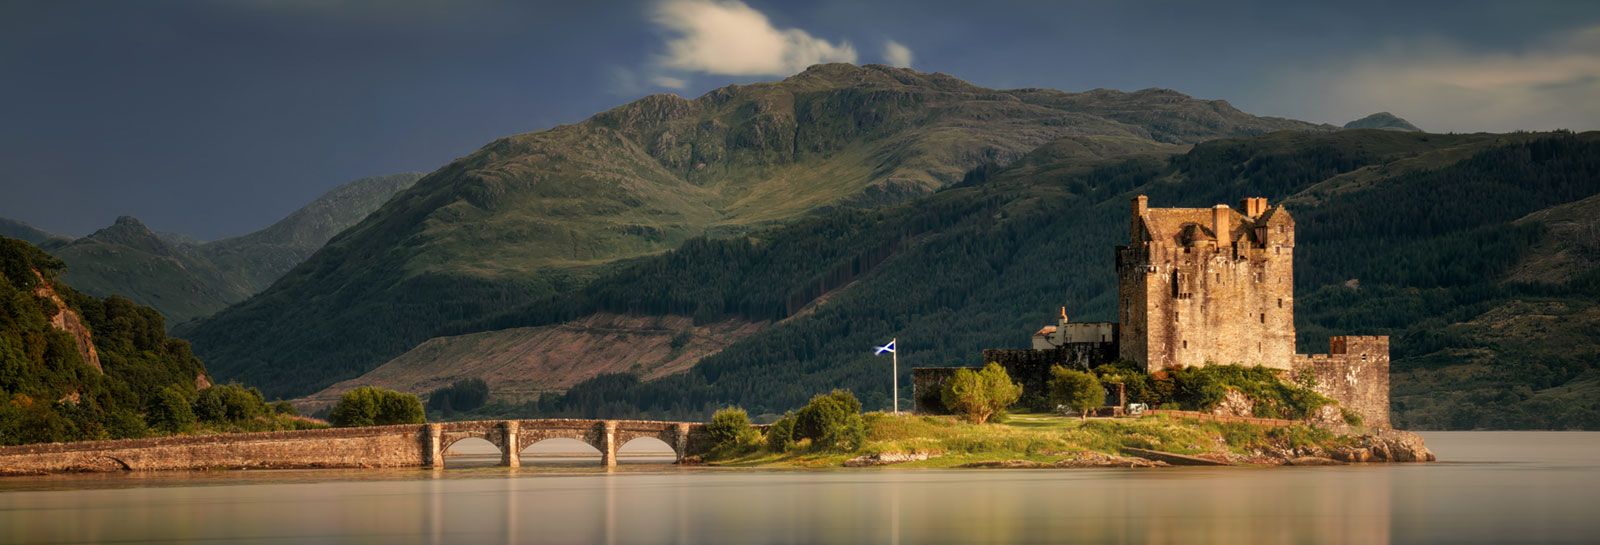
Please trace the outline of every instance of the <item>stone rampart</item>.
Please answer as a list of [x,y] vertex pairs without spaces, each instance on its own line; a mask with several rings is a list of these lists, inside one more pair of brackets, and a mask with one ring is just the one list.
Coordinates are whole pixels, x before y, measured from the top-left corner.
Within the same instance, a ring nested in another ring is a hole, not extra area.
[[1377,429],[1390,428],[1389,381],[1390,360],[1388,336],[1339,336],[1330,338],[1330,350],[1328,354],[1296,355],[1292,361],[1291,376],[1295,381],[1312,383],[1314,390],[1338,402],[1342,408],[1360,415],[1363,425]]

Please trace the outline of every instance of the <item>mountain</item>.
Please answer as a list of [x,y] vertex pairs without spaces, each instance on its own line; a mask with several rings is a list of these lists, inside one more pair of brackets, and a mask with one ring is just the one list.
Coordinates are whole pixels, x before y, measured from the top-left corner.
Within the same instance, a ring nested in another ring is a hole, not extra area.
[[64,240],[64,237],[59,236],[37,228],[24,222],[4,218],[0,218],[0,237],[5,237],[22,240],[35,245]]
[[114,224],[82,238],[62,244],[48,246],[47,250],[67,264],[62,279],[90,294],[101,296],[119,295],[139,303],[155,307],[171,320],[181,320],[206,314],[229,301],[237,301],[250,295],[243,287],[228,278],[193,247],[171,245],[134,217],[117,218]]
[[1343,126],[1347,129],[1377,129],[1403,131],[1422,132],[1420,128],[1403,119],[1388,112],[1378,112],[1348,123]]
[[111,226],[77,240],[47,242],[44,247],[67,264],[64,280],[88,293],[102,296],[119,295],[158,309],[173,324],[208,315],[261,291],[335,235],[364,217],[388,199],[420,178],[421,174],[409,173],[360,179],[338,187],[263,230],[238,237],[203,243],[182,235],[155,232],[133,217],[121,217]]
[[623,260],[658,254],[701,236],[737,236],[831,210],[862,210],[904,202],[976,177],[1054,141],[1056,152],[1075,161],[1181,150],[1199,141],[1288,130],[1329,131],[1332,127],[1246,114],[1221,101],[1198,100],[1169,90],[1066,92],[1042,89],[992,90],[948,76],[882,66],[819,65],[779,82],[727,86],[693,99],[656,94],[596,115],[581,123],[499,139],[427,176],[334,240],[261,294],[180,331],[220,376],[246,381],[276,395],[304,395],[367,371],[435,336],[459,332],[484,316],[570,292]]
[[259,292],[311,255],[341,231],[355,224],[422,177],[422,173],[402,173],[359,179],[342,185],[326,193],[267,228],[245,235],[200,245],[200,252],[227,275],[241,280],[251,294]]
[[528,412],[541,415],[700,416],[717,407],[735,403],[756,412],[782,412],[831,387],[850,387],[870,407],[888,406],[889,383],[867,348],[888,338],[900,339],[903,384],[910,367],[973,364],[984,347],[1026,347],[1028,335],[1064,305],[1078,320],[1113,320],[1117,300],[1113,247],[1126,241],[1128,198],[1146,193],[1154,206],[1204,206],[1259,195],[1287,205],[1297,218],[1296,317],[1301,351],[1322,351],[1331,332],[1390,335],[1393,343],[1393,407],[1396,426],[1421,429],[1600,428],[1600,274],[1593,209],[1600,200],[1600,133],[1434,135],[1380,130],[1349,130],[1330,134],[1284,133],[1203,143],[1180,155],[1104,161],[1096,165],[1050,168],[1049,158],[1025,158],[974,183],[953,187],[906,205],[870,211],[841,210],[742,238],[697,240],[664,255],[632,261],[597,277],[559,302],[533,304],[481,321],[483,330],[538,326],[605,311],[773,321],[773,325],[733,343],[682,373],[656,379],[628,372],[601,375],[539,400]]
[[135,437],[147,434],[144,412],[164,389],[192,398],[197,387],[209,385],[206,371],[185,342],[166,337],[162,316],[152,309],[135,305],[123,297],[100,299],[80,294],[59,280],[62,262],[20,239],[0,238],[0,444]]

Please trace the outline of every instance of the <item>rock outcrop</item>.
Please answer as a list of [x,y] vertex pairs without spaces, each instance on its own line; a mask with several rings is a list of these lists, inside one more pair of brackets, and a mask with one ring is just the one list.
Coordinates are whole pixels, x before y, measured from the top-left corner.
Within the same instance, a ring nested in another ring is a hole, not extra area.
[[81,316],[62,299],[53,286],[40,272],[34,271],[39,280],[34,291],[35,295],[51,302],[56,308],[50,319],[53,328],[72,334],[82,360],[98,371],[104,372],[89,329]]
[[1329,457],[1339,461],[1352,462],[1427,462],[1436,461],[1436,456],[1425,446],[1421,437],[1413,432],[1394,430],[1387,430],[1382,432],[1358,437],[1352,445],[1333,449]]

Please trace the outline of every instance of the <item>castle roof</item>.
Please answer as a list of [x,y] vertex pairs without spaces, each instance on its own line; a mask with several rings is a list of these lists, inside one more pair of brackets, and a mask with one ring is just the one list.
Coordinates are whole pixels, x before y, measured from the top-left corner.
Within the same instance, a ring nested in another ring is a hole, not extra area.
[[[1142,222],[1145,234],[1149,240],[1186,244],[1198,241],[1217,240],[1217,235],[1213,228],[1213,208],[1149,208],[1144,213]],[[1225,218],[1229,223],[1229,238],[1223,242],[1230,243],[1247,237],[1253,240],[1253,227],[1255,222],[1232,208],[1225,208]]]

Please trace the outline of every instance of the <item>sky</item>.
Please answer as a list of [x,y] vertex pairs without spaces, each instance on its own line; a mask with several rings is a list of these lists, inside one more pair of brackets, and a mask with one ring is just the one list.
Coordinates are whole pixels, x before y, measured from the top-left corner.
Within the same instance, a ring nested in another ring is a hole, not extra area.
[[586,2],[487,0],[278,0],[142,1],[0,0],[0,216],[78,237],[130,214],[156,229],[209,239],[243,234],[268,225],[337,185],[366,176],[435,169],[499,137],[571,123],[648,94],[670,92],[692,97],[727,84],[781,79],[817,62],[879,63],[945,73],[993,88],[1045,87],[1066,90],[1168,88],[1206,99],[1223,99],[1250,113],[1340,124],[1376,111],[1390,111],[1430,131],[1600,130],[1600,1],[1325,2],[1162,2],[1126,0],[1044,2],[667,0]]

